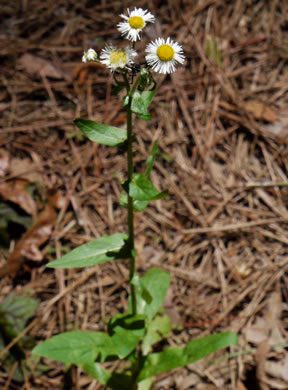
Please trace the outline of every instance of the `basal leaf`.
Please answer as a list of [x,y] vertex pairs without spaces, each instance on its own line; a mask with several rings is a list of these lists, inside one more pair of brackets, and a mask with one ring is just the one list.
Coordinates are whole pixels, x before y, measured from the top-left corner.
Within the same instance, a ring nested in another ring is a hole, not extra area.
[[136,347],[143,338],[146,331],[146,327],[145,316],[141,315],[119,314],[110,321],[108,328],[109,333],[117,349],[117,356],[122,359],[129,355]]
[[92,241],[76,248],[69,253],[65,255],[61,258],[57,260],[50,262],[46,267],[55,268],[78,268],[90,266],[121,258],[129,257],[126,242],[127,238],[128,238],[126,234],[116,234],[111,236],[99,238]]
[[159,192],[153,185],[149,179],[141,174],[137,174],[133,177],[133,181],[130,184],[129,189],[129,193],[131,197],[137,200],[143,201],[147,201],[160,199],[164,198],[168,196],[168,191],[166,190]]
[[103,363],[108,356],[115,356],[116,352],[116,347],[109,336],[103,332],[72,331],[56,335],[40,344],[33,349],[32,354],[48,358],[65,363],[83,364],[95,361],[96,359]]
[[231,332],[224,332],[217,334],[208,336],[190,341],[185,348],[184,352],[187,357],[189,364],[202,358],[221,349],[229,346],[238,343],[237,335]]
[[85,119],[79,118],[75,118],[74,122],[79,129],[92,141],[109,146],[116,146],[124,142],[127,138],[127,131],[119,128],[110,126],[100,123]]
[[142,360],[142,369],[141,369],[138,377],[138,381],[141,381],[152,376],[162,373],[170,371],[178,367],[181,367],[194,362],[205,357],[212,353],[229,346],[233,344],[237,344],[237,337],[234,333],[228,332],[217,334],[193,340],[187,344],[186,348],[169,348],[159,353],[153,353],[149,355]]
[[109,372],[103,369],[103,367],[98,363],[92,361],[82,364],[81,366],[84,372],[90,376],[90,377],[94,378],[103,385],[107,385],[109,380],[110,379],[112,374]]
[[81,366],[84,372],[93,378],[94,378],[103,385],[113,390],[126,390],[132,388],[132,378],[131,374],[127,373],[109,372],[103,369],[99,363],[89,362],[91,363],[86,363]]
[[142,369],[141,369],[137,379],[140,382],[147,378],[152,377],[156,375],[161,373],[168,372],[178,367],[186,366],[187,362],[187,358],[181,349],[177,348],[170,348],[158,353],[153,353],[144,358],[142,363],[143,365]]

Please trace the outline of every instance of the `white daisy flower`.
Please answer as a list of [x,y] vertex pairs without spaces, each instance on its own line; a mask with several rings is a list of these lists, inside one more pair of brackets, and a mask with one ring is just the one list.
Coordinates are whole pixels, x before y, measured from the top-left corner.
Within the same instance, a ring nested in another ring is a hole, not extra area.
[[92,62],[97,60],[97,54],[95,50],[91,48],[86,52],[85,51],[82,57],[82,62],[86,63],[88,62]]
[[167,38],[166,42],[164,38],[159,38],[154,41],[148,44],[145,51],[148,53],[145,57],[148,65],[155,71],[164,74],[171,73],[176,70],[175,64],[178,63],[183,64],[185,60],[182,47],[178,43],[173,41],[169,38]]
[[129,47],[124,48],[126,49],[116,48],[112,45],[108,45],[101,51],[100,56],[100,62],[108,67],[112,72],[117,70],[118,69],[122,69],[133,64],[133,59],[137,56],[137,52],[133,49]]
[[155,17],[149,12],[140,8],[135,7],[132,12],[127,8],[128,16],[123,14],[119,15],[126,21],[117,24],[118,29],[122,35],[126,35],[127,39],[135,42],[138,39],[140,39],[140,33],[145,26],[147,22],[155,23]]

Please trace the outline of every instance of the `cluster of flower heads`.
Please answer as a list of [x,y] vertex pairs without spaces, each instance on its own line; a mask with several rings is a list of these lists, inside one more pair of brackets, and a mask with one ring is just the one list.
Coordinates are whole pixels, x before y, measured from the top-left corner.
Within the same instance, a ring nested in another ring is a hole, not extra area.
[[[176,69],[176,64],[178,63],[183,64],[185,59],[182,47],[176,42],[168,38],[166,40],[162,38],[158,38],[154,42],[150,42],[145,49],[146,54],[145,58],[148,66],[155,71],[162,74],[173,73]],[[84,53],[82,60],[83,62],[98,61],[108,67],[113,72],[130,67],[134,63],[134,59],[137,55],[137,52],[132,48],[128,46],[124,49],[115,47],[112,45],[107,45],[101,52],[98,60],[97,54],[93,48]],[[134,42],[141,39],[140,34],[148,22],[153,24],[155,21],[155,17],[149,12],[140,8],[135,7],[133,11],[127,10],[128,15],[121,14],[120,16],[125,20],[116,25],[118,29],[125,38],[133,42],[133,48],[134,46]]]

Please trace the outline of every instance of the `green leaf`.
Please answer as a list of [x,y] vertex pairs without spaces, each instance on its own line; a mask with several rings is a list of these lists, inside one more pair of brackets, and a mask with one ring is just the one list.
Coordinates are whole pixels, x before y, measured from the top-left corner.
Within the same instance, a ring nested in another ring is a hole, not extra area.
[[156,154],[158,150],[158,145],[156,141],[153,145],[152,150],[146,161],[146,166],[145,177],[148,179],[150,179],[150,176],[152,168],[153,168],[156,157]]
[[127,240],[128,236],[120,233],[107,237],[99,238],[76,248],[69,253],[65,255],[61,258],[57,260],[51,262],[47,264],[47,267],[54,268],[78,268],[91,266],[120,258],[124,258],[128,257],[128,248],[125,240]]
[[89,362],[85,363],[81,366],[84,372],[93,378],[94,378],[103,385],[107,385],[108,382],[111,377],[112,374],[103,369],[99,363],[92,362]]
[[152,118],[147,109],[147,108],[144,103],[141,92],[137,91],[136,91],[133,96],[132,98],[131,107],[131,111],[135,113],[136,115],[142,119],[147,120],[151,120]]
[[170,348],[163,351],[164,352],[150,354],[142,360],[142,366],[137,380],[141,381],[152,376],[162,373],[170,371],[178,367],[181,367],[201,359],[208,355],[238,342],[237,337],[233,332],[225,332],[214,335],[212,335],[198,339],[193,340],[187,344],[186,348]]
[[130,183],[129,190],[129,195],[136,200],[145,201],[155,200],[165,198],[168,196],[168,191],[166,190],[159,192],[153,185],[150,180],[146,178],[146,177],[139,173],[133,177],[133,181]]
[[153,383],[153,377],[149,378],[148,378],[138,383],[137,388],[137,390],[150,390]]
[[134,92],[132,99],[131,105],[131,109],[136,115],[142,119],[147,120],[151,120],[152,118],[148,111],[148,108],[152,101],[156,91],[156,87],[154,89],[146,91],[141,92],[137,91]]
[[[34,314],[39,303],[34,299],[29,297],[14,295],[16,294],[10,294],[0,303],[0,351],[2,351],[5,347],[8,344],[24,330],[26,323]],[[24,336],[2,357],[2,365],[6,370],[8,372],[13,369],[15,362],[16,362],[25,364],[25,354],[24,349],[30,347],[28,344],[32,337]],[[15,371],[13,370],[13,380],[21,382],[24,382],[23,369],[22,364],[19,364]],[[27,371],[27,367],[25,367],[26,373]]]
[[[160,269],[155,268],[151,268],[142,278],[134,277],[132,283],[134,283],[136,287],[137,303],[137,313],[141,314],[145,314],[150,321],[155,316],[162,306],[169,286],[170,280],[170,274]],[[131,312],[131,300],[129,296],[129,312]]]
[[[135,212],[140,212],[142,211],[148,206],[149,202],[150,201],[141,201],[133,199],[133,208]],[[128,195],[125,193],[121,193],[120,196],[120,205],[125,208],[129,207],[128,206]]]
[[168,372],[178,367],[184,366],[189,363],[187,363],[187,359],[182,349],[176,348],[170,348],[163,351],[164,352],[150,354],[144,358],[143,362],[143,366],[138,376],[137,381],[141,381],[152,376],[154,376],[161,373]]
[[95,361],[96,359],[101,362],[104,362],[108,356],[116,356],[116,347],[110,337],[106,333],[102,332],[72,331],[56,335],[40,344],[33,349],[32,354],[52,359],[65,363],[71,363],[79,365]]
[[75,125],[92,141],[109,146],[116,146],[126,141],[127,137],[127,131],[119,128],[110,126],[100,123],[85,119],[80,118],[76,118],[74,121]]
[[117,349],[117,356],[122,359],[129,355],[136,347],[143,338],[145,334],[146,330],[145,316],[141,315],[119,314],[113,318],[110,322],[108,326],[108,330],[113,342]]
[[190,341],[185,348],[185,353],[189,362],[192,363],[206,356],[219,350],[220,349],[225,348],[233,344],[238,344],[238,339],[236,334],[231,332],[223,332],[217,334],[208,336]]
[[151,90],[143,91],[141,94],[142,99],[146,108],[147,109],[151,103],[153,99],[156,92],[156,88],[154,88]]
[[171,331],[171,322],[168,316],[164,315],[165,316],[156,316],[149,325],[148,328],[147,332],[144,338],[142,345],[142,349],[143,355],[147,355],[150,351],[152,345],[160,341],[168,335]]
[[6,329],[7,334],[9,334],[9,338],[14,338],[24,329],[25,325],[29,318],[33,316],[37,308],[39,303],[35,299],[28,297],[11,294],[6,297],[0,304],[0,325]]
[[124,390],[131,389],[133,381],[131,375],[122,373],[114,372],[109,372],[105,370],[98,363],[90,362],[82,365],[82,368],[85,373],[94,378],[103,385],[104,385],[114,390]]

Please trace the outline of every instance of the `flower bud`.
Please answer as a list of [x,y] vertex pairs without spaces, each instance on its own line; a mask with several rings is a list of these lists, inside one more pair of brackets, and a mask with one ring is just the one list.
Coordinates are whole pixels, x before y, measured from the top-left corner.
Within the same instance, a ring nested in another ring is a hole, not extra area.
[[88,62],[92,62],[97,60],[97,54],[95,50],[91,48],[86,52],[85,51],[82,57],[82,62],[86,63]]

